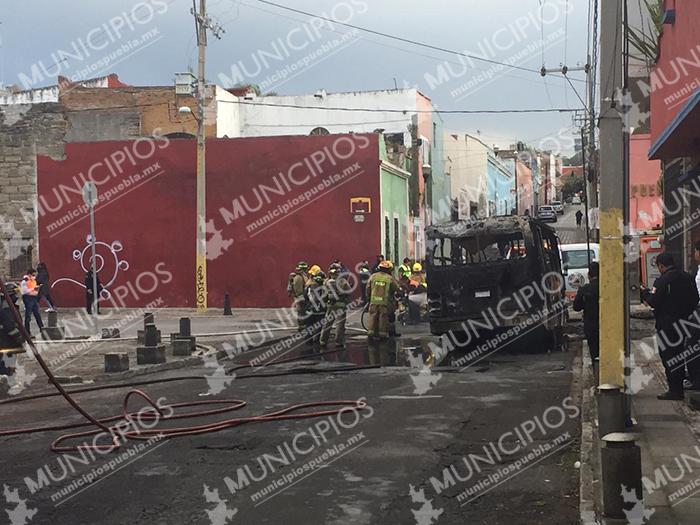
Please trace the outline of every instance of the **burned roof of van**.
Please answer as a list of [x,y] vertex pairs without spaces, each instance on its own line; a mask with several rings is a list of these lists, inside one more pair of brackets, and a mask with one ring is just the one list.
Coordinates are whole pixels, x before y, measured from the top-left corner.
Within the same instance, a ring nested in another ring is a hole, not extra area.
[[530,228],[530,223],[535,223],[544,228],[550,227],[532,217],[518,216],[500,216],[480,219],[475,218],[440,224],[431,226],[426,229],[426,236],[430,239],[447,237],[452,238],[471,238],[486,235],[507,235],[516,234]]

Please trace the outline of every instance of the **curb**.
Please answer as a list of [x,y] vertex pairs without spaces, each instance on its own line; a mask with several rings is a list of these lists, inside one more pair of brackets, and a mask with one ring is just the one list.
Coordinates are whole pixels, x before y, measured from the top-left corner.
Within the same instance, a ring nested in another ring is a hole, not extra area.
[[595,401],[592,388],[594,385],[593,368],[585,339],[582,344],[581,371],[581,387],[582,391],[581,408],[580,488],[580,525],[596,525],[602,523],[597,519],[596,508],[597,495],[594,484],[596,480],[597,449],[595,445],[597,438],[597,431],[595,423],[596,412]]

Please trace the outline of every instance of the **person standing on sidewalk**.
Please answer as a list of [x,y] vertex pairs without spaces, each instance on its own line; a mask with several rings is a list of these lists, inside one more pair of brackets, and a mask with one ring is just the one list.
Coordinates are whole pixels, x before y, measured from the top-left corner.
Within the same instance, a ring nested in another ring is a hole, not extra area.
[[[691,330],[691,335],[688,342],[687,349],[687,356],[686,361],[689,379],[693,390],[700,390],[700,329],[693,327]],[[694,259],[697,266],[695,281],[696,288],[700,297],[700,240],[694,244]],[[700,318],[700,302],[695,309],[695,320]]]
[[588,270],[589,282],[578,289],[573,305],[574,311],[583,311],[583,318],[584,334],[587,341],[591,360],[594,366],[599,357],[599,262],[592,262],[589,266]]
[[582,210],[577,210],[575,216],[577,228],[581,228],[583,213],[580,211]]
[[85,279],[86,295],[86,309],[88,314],[92,315],[93,297],[96,297],[95,301],[97,313],[98,316],[100,314],[99,299],[103,288],[99,278],[99,273],[98,271],[96,280],[97,288],[96,293],[93,289],[93,274],[90,268],[86,273]]
[[55,310],[55,303],[50,294],[50,279],[47,266],[44,262],[40,262],[37,266],[37,282],[40,286],[39,291],[39,303],[43,298],[49,307],[46,311],[50,312]]
[[667,253],[660,253],[656,259],[656,264],[661,276],[655,280],[653,289],[649,290],[642,284],[640,296],[641,300],[653,309],[656,321],[656,329],[659,335],[659,353],[666,372],[668,387],[668,391],[656,397],[662,400],[683,400],[683,383],[685,376],[684,366],[675,363],[684,352],[685,342],[682,328],[678,325],[681,319],[686,320],[692,315],[700,299],[693,277],[685,271],[676,268],[673,257]]
[[40,332],[43,327],[43,323],[38,305],[40,285],[36,281],[36,271],[31,267],[23,278],[20,286],[23,302],[25,308],[24,327],[28,335],[31,335],[30,324],[32,314],[33,315]]

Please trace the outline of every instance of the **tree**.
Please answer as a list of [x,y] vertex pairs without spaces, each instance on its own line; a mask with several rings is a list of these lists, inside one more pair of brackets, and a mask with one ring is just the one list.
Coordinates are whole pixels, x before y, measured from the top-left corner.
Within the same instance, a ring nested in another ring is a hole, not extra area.
[[650,65],[656,61],[659,52],[658,39],[663,30],[664,0],[644,0],[645,5],[650,22],[649,27],[645,28],[644,20],[645,14],[641,12],[642,20],[642,28],[635,28],[630,26],[628,30],[628,39],[630,44],[640,55],[633,58],[639,58],[646,61]]
[[564,181],[562,187],[562,193],[564,200],[580,192],[584,191],[585,185],[583,177],[577,176],[572,174],[564,177]]

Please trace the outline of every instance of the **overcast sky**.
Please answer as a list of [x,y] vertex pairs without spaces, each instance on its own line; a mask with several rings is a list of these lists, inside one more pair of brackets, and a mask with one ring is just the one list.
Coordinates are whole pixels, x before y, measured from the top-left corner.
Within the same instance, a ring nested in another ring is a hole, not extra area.
[[[311,23],[306,15],[291,13],[255,0],[208,0],[209,13],[226,31],[220,40],[209,37],[207,80],[221,84],[241,76],[280,94],[305,94],[322,88],[330,92],[383,89],[416,86],[440,109],[580,108],[582,104],[562,76],[541,77],[538,73],[496,67],[484,61],[471,61],[450,54],[348,29],[339,25]],[[87,65],[93,68],[92,77],[115,72],[126,83],[136,85],[171,85],[174,73],[196,67],[196,43],[190,0],[122,0],[115,2],[92,0],[36,0],[14,3],[0,15],[2,78],[4,84],[52,85],[58,73],[71,77]],[[557,68],[565,61],[570,68],[586,62],[588,0],[275,0],[281,4],[317,14],[322,13],[356,25],[442,47],[539,70],[543,59],[548,68]],[[570,114],[513,114],[505,115],[444,115],[446,130],[479,134],[484,142],[504,146],[518,139],[538,145],[543,138],[560,134],[572,125]],[[100,61],[134,39],[138,43],[106,67]],[[281,83],[267,79],[295,63],[294,76]],[[284,60],[271,59],[259,69],[261,55],[276,52],[284,54]],[[584,96],[585,83],[573,80],[574,87]],[[57,56],[60,49],[74,54],[78,57]],[[583,73],[571,73],[571,79],[584,79]],[[562,141],[568,151],[571,138]],[[309,65],[297,67],[304,59]]]

